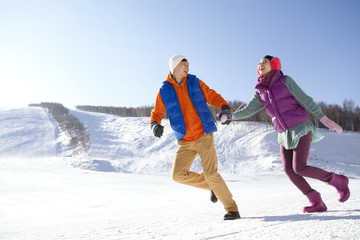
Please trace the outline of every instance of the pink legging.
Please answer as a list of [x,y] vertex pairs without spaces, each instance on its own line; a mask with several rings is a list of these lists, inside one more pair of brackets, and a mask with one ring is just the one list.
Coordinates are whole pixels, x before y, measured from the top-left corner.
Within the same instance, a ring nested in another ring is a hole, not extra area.
[[304,195],[306,195],[314,191],[308,183],[303,177],[308,177],[312,178],[317,179],[324,182],[328,182],[331,180],[333,173],[325,171],[321,169],[307,165],[307,159],[309,154],[311,142],[311,131],[308,134],[300,138],[299,142],[296,148],[287,150],[281,143],[280,146],[280,150],[282,159],[283,167],[285,172],[289,178]]

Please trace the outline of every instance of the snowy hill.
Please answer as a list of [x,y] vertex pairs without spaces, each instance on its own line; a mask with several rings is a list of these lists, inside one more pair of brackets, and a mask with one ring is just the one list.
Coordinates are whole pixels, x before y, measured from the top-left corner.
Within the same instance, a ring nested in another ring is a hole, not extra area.
[[[85,126],[90,135],[91,141],[90,152],[86,158],[71,158],[69,140],[57,127],[54,119],[41,108],[26,108],[18,109],[4,110],[0,112],[0,157],[8,156],[15,157],[68,156],[67,161],[78,167],[92,170],[137,173],[170,173],[177,145],[174,135],[167,120],[163,120],[165,131],[163,137],[159,139],[153,136],[149,126],[149,118],[123,118],[115,116],[77,111],[71,111]],[[228,174],[283,174],[276,133],[271,126],[260,123],[246,122],[240,122],[225,126],[218,124],[218,130],[215,134],[215,143],[218,155],[219,167],[220,172]],[[319,130],[326,137],[321,141],[312,145],[309,159],[313,165],[326,166],[339,172],[344,173],[358,175],[360,168],[359,158],[360,154],[360,133],[346,132],[339,134],[323,129]],[[200,158],[196,158],[192,170],[201,172]]]
[[52,156],[56,156],[57,152],[56,148],[57,144],[58,128],[49,118],[45,111],[41,109],[25,108],[27,109],[13,109],[0,111],[0,157],[9,156],[22,156],[31,157]]
[[[309,179],[310,184],[321,193],[330,211],[320,214],[303,214],[300,209],[308,204],[305,197],[292,185],[283,172],[276,133],[268,126],[257,123],[243,122],[227,126],[219,125],[215,138],[219,162],[219,172],[223,175],[239,206],[242,219],[231,222],[222,222],[223,209],[220,204],[211,204],[208,192],[175,183],[171,179],[170,174],[177,143],[167,120],[162,121],[165,128],[164,136],[160,139],[153,136],[149,126],[149,118],[123,118],[114,116],[76,111],[70,112],[84,123],[91,139],[91,147],[88,156],[83,158],[72,157],[68,138],[58,129],[54,120],[42,108],[25,108],[21,109],[0,109],[0,239],[227,239],[357,239],[360,234],[360,161],[360,134],[351,132],[339,134],[323,129],[319,130],[325,137],[321,142],[313,143],[308,164],[346,175],[350,178],[351,198],[341,205],[336,199],[336,191],[324,183]],[[195,171],[202,171],[198,158],[191,169]]]

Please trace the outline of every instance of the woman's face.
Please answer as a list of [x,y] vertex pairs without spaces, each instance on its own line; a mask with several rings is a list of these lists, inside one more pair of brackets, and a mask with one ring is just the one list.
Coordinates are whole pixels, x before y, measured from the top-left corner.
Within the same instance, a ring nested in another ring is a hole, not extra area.
[[258,70],[260,74],[260,76],[264,76],[268,74],[272,69],[271,66],[271,62],[270,60],[266,58],[262,58],[260,61],[259,65],[258,66]]

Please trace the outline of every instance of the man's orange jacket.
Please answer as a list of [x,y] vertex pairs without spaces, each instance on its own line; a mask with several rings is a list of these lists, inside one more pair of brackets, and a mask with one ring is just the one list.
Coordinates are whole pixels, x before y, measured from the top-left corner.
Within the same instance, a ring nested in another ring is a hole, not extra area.
[[[184,119],[185,123],[186,130],[186,134],[181,141],[191,142],[196,140],[206,133],[203,128],[201,120],[195,108],[190,99],[187,88],[187,78],[185,78],[180,82],[182,83],[178,83],[171,77],[171,73],[167,77],[166,81],[170,82],[176,91],[179,102]],[[203,82],[199,80],[201,89],[204,95],[206,102],[220,109],[224,105],[228,105],[228,103],[224,100],[220,94],[216,93],[216,91],[211,89]],[[155,121],[160,124],[161,124],[162,119],[166,112],[166,109],[162,99],[159,91],[157,95],[155,106],[151,113],[150,123]]]

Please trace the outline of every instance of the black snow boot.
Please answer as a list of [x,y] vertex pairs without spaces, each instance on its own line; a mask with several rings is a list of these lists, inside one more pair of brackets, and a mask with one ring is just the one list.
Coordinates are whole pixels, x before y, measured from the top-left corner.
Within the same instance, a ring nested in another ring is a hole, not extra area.
[[211,194],[210,198],[211,202],[215,203],[219,200],[218,199],[212,190],[211,189]]
[[240,215],[238,211],[234,211],[236,212],[227,212],[224,216],[224,220],[232,220],[239,219],[240,217]]

